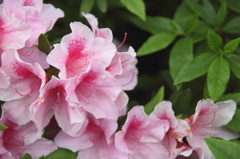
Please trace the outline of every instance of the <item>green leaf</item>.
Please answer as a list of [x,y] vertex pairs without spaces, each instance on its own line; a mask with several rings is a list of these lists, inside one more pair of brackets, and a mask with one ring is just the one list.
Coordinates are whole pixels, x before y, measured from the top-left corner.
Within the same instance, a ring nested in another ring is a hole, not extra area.
[[218,51],[222,48],[223,42],[221,37],[214,32],[210,30],[208,30],[207,39],[208,44],[210,49],[213,51]]
[[51,153],[47,156],[46,155],[45,159],[76,159],[77,155],[77,153],[75,153],[69,150],[60,148],[59,149]]
[[105,13],[107,10],[107,5],[108,7],[107,2],[107,0],[97,0],[97,4],[99,8],[101,11],[101,12]]
[[147,55],[161,50],[165,48],[172,43],[176,36],[175,34],[168,32],[163,32],[165,33],[160,33],[153,35],[149,38],[147,40],[140,48],[139,47],[138,54],[136,55],[140,56]]
[[222,95],[218,100],[219,101],[225,101],[230,99],[234,100],[237,104],[240,104],[240,92],[236,92],[234,93],[230,93]]
[[212,63],[210,66],[207,77],[207,81],[208,91],[211,99],[215,101],[217,99],[223,94],[227,86],[228,81],[230,76],[230,69],[227,60],[221,57],[217,57]]
[[240,56],[235,54],[231,54],[226,56],[231,70],[236,76],[236,77],[240,79]]
[[38,44],[37,48],[41,51],[47,54],[49,54],[51,50],[51,46],[47,38],[44,34],[40,34],[39,38],[38,39]]
[[240,38],[235,38],[237,39],[234,39],[230,41],[226,44],[225,45],[223,50],[224,52],[224,54],[230,54],[234,53],[237,49],[239,45],[240,39]]
[[235,33],[239,34],[240,32],[240,28],[239,30],[240,26],[240,17],[238,16],[236,17],[235,17],[232,19],[227,23],[226,23],[225,27],[224,25],[222,29],[223,31],[224,32],[226,33],[237,34]]
[[240,109],[237,109],[232,119],[227,125],[227,127],[233,130],[240,132],[240,121],[239,123],[240,119]]
[[173,47],[170,54],[170,62],[169,60],[170,68],[170,72],[173,79],[175,80],[183,66],[187,64],[186,63],[190,62],[193,58],[193,44],[191,39],[187,37],[185,38],[183,38],[177,41]]
[[154,17],[152,17],[148,16],[145,21],[142,20],[138,18],[132,17],[130,17],[131,22],[132,22],[140,28],[153,34],[165,32],[174,32],[174,29],[170,23],[171,19],[163,17],[158,16]]
[[191,33],[195,28],[198,21],[198,16],[196,15],[193,15],[189,16],[176,19],[175,21],[183,28],[184,32],[189,33]]
[[157,104],[161,102],[164,98],[164,87],[162,86],[158,91],[154,97],[153,97],[151,101],[149,101],[144,107],[144,111],[145,109],[146,114],[150,114],[154,109]]
[[5,125],[0,124],[0,130],[4,130],[8,128],[9,127],[3,126]]
[[227,5],[226,0],[222,0],[220,9],[218,10],[217,17],[217,23],[219,27],[224,21],[226,17],[227,13]]
[[32,159],[31,155],[27,153],[21,158],[24,159]]
[[171,96],[169,100],[172,102],[173,109],[176,115],[183,114],[185,114],[187,111],[190,105],[191,99],[191,90],[189,89],[185,89],[187,90],[180,90],[176,92],[174,92]]
[[177,35],[181,35],[185,33],[184,32],[182,28],[178,23],[173,20],[170,20],[170,23],[174,30],[174,31]]
[[180,71],[174,83],[174,85],[177,85],[181,83],[190,81],[205,74],[208,70],[211,63],[216,56],[216,54],[209,53],[205,53],[197,56],[190,62],[185,65]]
[[201,21],[198,21],[197,25],[193,31],[190,36],[192,39],[194,43],[196,43],[203,40],[207,37],[207,34],[209,27],[207,24]]
[[95,1],[96,0],[82,0],[82,2],[80,8],[80,15],[82,15],[82,12],[87,13],[89,13],[92,9],[94,5]]
[[208,146],[211,151],[216,159],[239,159],[240,153],[240,145],[236,143],[233,142],[220,139],[210,138],[204,138],[204,139]]
[[212,25],[215,25],[216,23],[216,18],[217,16],[215,10],[213,6],[210,2],[209,0],[201,0],[201,4],[200,2],[199,4],[197,0],[186,0],[188,6],[191,10],[197,14],[208,23]]
[[236,12],[240,13],[240,1],[238,0],[227,0],[227,4],[229,8]]
[[185,17],[188,17],[189,15],[193,15],[194,13],[188,6],[185,1],[182,1],[182,2],[178,7],[174,15],[174,20]]
[[143,20],[147,19],[146,18],[145,7],[144,1],[142,0],[120,0],[123,5],[132,13],[136,15]]

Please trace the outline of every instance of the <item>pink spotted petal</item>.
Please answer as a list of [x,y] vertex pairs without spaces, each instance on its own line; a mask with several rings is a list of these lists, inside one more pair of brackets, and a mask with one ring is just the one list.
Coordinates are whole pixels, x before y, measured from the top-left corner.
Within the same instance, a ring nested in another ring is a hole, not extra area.
[[25,45],[26,40],[30,37],[31,33],[31,29],[30,29],[29,25],[15,17],[13,14],[10,14],[6,15],[6,14],[3,10],[2,5],[0,8],[1,17],[0,15],[0,31],[1,35],[0,42],[0,46],[1,50],[14,49],[20,49],[24,47]]

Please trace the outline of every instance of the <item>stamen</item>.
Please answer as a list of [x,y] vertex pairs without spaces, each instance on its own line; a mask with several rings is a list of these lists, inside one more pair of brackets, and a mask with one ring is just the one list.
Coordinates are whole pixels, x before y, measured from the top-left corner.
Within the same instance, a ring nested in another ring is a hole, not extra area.
[[124,33],[124,38],[122,42],[121,43],[117,48],[118,50],[125,42],[127,37],[127,33]]

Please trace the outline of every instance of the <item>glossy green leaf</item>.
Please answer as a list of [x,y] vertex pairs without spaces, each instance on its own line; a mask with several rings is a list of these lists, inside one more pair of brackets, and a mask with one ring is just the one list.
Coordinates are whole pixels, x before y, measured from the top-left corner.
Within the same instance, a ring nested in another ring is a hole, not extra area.
[[240,104],[240,92],[236,92],[234,93],[230,93],[222,95],[218,100],[219,101],[225,101],[230,99],[234,100],[237,104]]
[[45,159],[76,159],[77,157],[77,153],[75,153],[69,150],[61,148],[59,148],[59,149],[51,153],[47,156],[46,155]]
[[222,0],[221,5],[221,6],[218,11],[217,16],[217,24],[220,25],[223,23],[226,17],[227,13],[227,5],[226,0]]
[[150,114],[154,109],[157,104],[161,102],[164,98],[164,87],[162,86],[158,91],[154,97],[153,96],[152,100],[147,103],[144,107],[145,112],[148,114]]
[[240,132],[240,121],[239,123],[240,119],[240,109],[237,109],[232,119],[227,125],[227,127],[233,130]]
[[191,99],[191,90],[189,89],[185,89],[187,90],[180,90],[176,92],[174,92],[171,96],[169,100],[172,102],[172,106],[174,111],[176,115],[181,114],[185,114],[187,111],[190,105]]
[[234,142],[224,140],[220,139],[212,138],[206,138],[204,139],[208,146],[211,151],[216,159],[239,159],[240,153],[240,144],[238,144]]
[[196,43],[203,40],[207,37],[207,34],[209,27],[207,24],[201,21],[198,21],[198,22],[195,28],[191,34],[190,36],[192,39],[194,44],[195,43]]
[[92,9],[94,5],[95,1],[96,0],[82,0],[82,2],[80,6],[80,15],[82,15],[82,12],[87,13],[89,13]]
[[139,48],[137,56],[142,56],[150,54],[161,50],[165,48],[171,44],[175,38],[176,36],[175,34],[168,32],[163,32],[165,33],[160,33],[153,35],[149,38],[148,37],[147,41]]
[[223,94],[227,86],[228,81],[230,76],[230,69],[227,60],[221,57],[217,57],[212,63],[210,66],[207,77],[207,82],[209,95],[211,99],[215,101],[217,99]]
[[44,34],[40,34],[39,38],[38,39],[38,46],[37,46],[39,50],[47,54],[49,54],[51,50],[51,46],[47,38]]
[[234,39],[230,41],[226,44],[225,45],[223,49],[225,55],[226,54],[230,54],[234,53],[237,49],[239,45],[240,39],[240,38],[236,38],[238,39]]
[[211,63],[216,56],[216,54],[209,53],[205,53],[197,56],[190,62],[185,65],[180,71],[175,81],[174,80],[174,85],[177,85],[181,83],[190,81],[207,73],[208,70]]
[[191,39],[187,37],[179,40],[175,43],[171,51],[170,55],[170,59],[169,63],[170,67],[170,72],[173,79],[175,80],[183,66],[185,65],[193,59],[193,44]]
[[32,159],[31,155],[27,153],[21,158],[24,159]]
[[143,20],[147,19],[146,18],[145,7],[144,1],[142,0],[120,0],[123,5],[132,13],[136,15],[142,19]]
[[240,79],[240,61],[239,63],[240,59],[240,56],[235,54],[231,54],[226,56],[231,70],[236,76],[236,77]]
[[175,33],[178,35],[183,35],[184,34],[184,30],[183,29],[176,21],[172,20],[170,20],[170,23],[173,28]]
[[212,25],[215,25],[216,23],[216,19],[217,15],[215,10],[213,6],[210,2],[209,0],[201,0],[201,3],[200,3],[196,0],[186,0],[188,6],[191,10],[197,14],[208,23]]
[[236,17],[235,17],[232,19],[227,23],[226,24],[222,29],[225,33],[229,33],[234,34],[238,33],[239,35],[240,31],[240,28],[239,30],[240,26],[240,16]]
[[227,4],[229,8],[238,13],[240,13],[240,1],[238,0],[227,0]]
[[104,13],[107,11],[108,3],[107,5],[107,0],[97,0],[97,4],[100,10]]
[[191,15],[189,16],[188,16],[176,19],[175,21],[179,24],[186,34],[187,33],[191,33],[195,28],[197,24],[198,20],[198,16],[196,15]]
[[170,23],[171,19],[165,17],[155,16],[157,17],[152,17],[148,16],[145,21],[141,20],[141,19],[134,17],[130,17],[131,21],[140,28],[153,34],[165,32],[174,32],[174,29]]
[[8,128],[9,127],[3,126],[5,125],[0,124],[0,130],[4,130]]
[[193,15],[194,13],[188,6],[185,1],[182,1],[182,2],[178,7],[174,15],[174,20],[185,17],[188,17],[189,15]]
[[219,35],[214,32],[210,30],[208,30],[207,39],[208,44],[209,48],[213,51],[219,51],[222,47],[223,43],[222,39]]

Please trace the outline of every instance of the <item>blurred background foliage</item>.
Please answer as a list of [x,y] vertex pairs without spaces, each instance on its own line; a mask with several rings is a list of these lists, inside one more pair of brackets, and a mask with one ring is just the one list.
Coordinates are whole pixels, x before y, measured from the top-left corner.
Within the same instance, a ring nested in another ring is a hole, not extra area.
[[[150,112],[153,108],[153,105],[162,99],[172,101],[175,114],[181,117],[185,117],[193,113],[197,102],[204,98],[210,98],[216,101],[234,99],[239,105],[240,101],[240,55],[239,45],[240,23],[240,1],[232,0],[149,0],[136,0],[132,1],[126,0],[70,0],[66,1],[52,0],[46,0],[43,2],[53,4],[54,6],[62,9],[65,13],[65,17],[58,20],[53,30],[47,33],[48,38],[51,44],[59,42],[64,35],[70,33],[69,23],[75,21],[80,21],[86,24],[86,20],[82,17],[81,12],[88,12],[94,14],[98,19],[100,28],[107,27],[112,29],[114,37],[121,42],[124,38],[124,33],[127,32],[127,39],[124,45],[130,45],[134,47],[137,52],[139,75],[138,84],[134,90],[127,92],[129,95],[129,109],[135,105],[147,105],[146,111]],[[150,100],[157,94],[154,102]],[[235,40],[226,46],[227,42]]]

